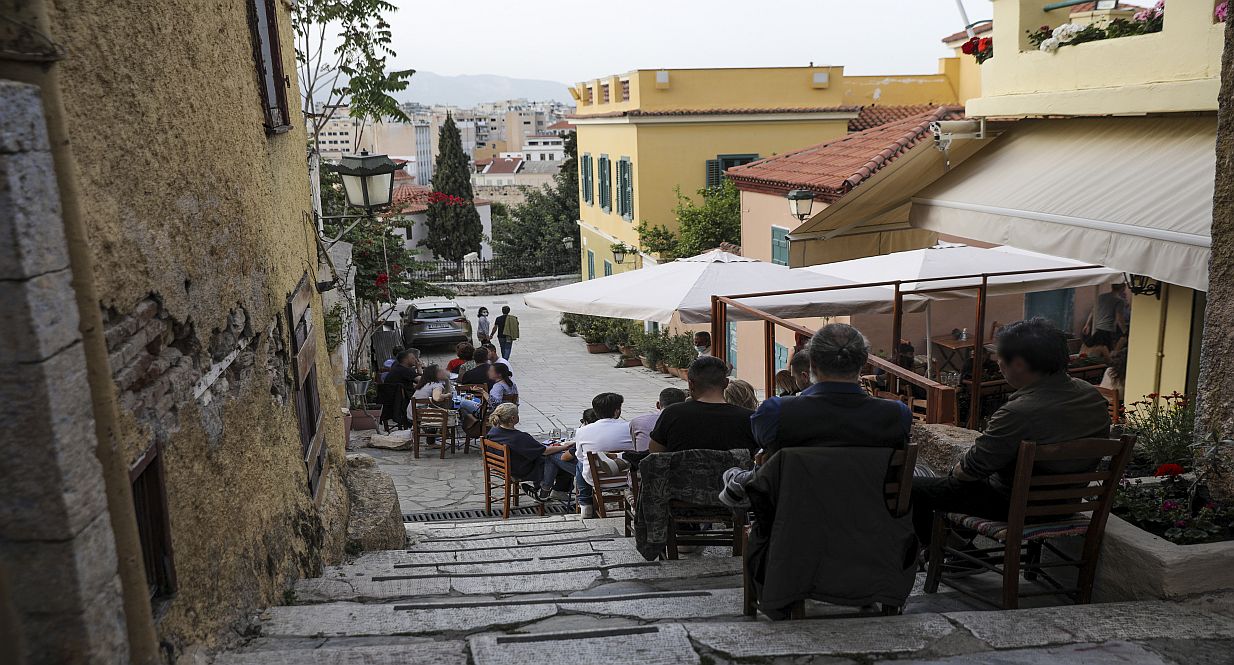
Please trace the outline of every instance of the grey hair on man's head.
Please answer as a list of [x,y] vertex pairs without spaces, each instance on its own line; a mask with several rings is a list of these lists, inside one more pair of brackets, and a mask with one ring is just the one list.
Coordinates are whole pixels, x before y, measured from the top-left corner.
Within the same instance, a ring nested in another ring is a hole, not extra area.
[[808,347],[811,365],[817,375],[824,375],[846,377],[857,375],[869,359],[869,345],[864,335],[853,326],[841,323],[832,323],[820,328],[811,338]]

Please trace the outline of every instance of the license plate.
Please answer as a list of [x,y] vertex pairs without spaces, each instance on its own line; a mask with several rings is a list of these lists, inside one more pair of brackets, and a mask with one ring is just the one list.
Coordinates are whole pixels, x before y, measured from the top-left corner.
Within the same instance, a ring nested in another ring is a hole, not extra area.
[[427,326],[429,330],[446,329],[450,326],[446,323],[428,323]]

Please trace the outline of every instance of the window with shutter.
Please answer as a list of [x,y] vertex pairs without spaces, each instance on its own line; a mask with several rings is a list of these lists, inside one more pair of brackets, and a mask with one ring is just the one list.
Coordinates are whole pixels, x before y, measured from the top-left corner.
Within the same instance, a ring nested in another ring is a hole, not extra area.
[[290,116],[287,97],[288,78],[284,74],[278,28],[277,0],[249,0],[249,19],[258,84],[263,110],[263,123],[268,133],[281,133],[290,130]]
[[633,219],[633,197],[632,174],[632,165],[628,157],[622,157],[618,163],[617,178],[617,205],[619,214],[628,221]]
[[288,298],[287,317],[291,333],[291,346],[295,379],[295,399],[303,461],[306,467],[308,490],[315,501],[319,499],[327,458],[328,448],[324,442],[324,430],[318,388],[316,359],[317,339],[313,325],[312,311],[313,283],[305,272],[294,293]]
[[613,264],[607,260],[603,260],[603,271],[604,276],[611,276],[613,273]]
[[592,156],[588,153],[584,153],[583,157],[580,161],[580,181],[582,188],[582,199],[586,204],[591,205],[594,203],[593,180],[593,161]]
[[599,203],[602,210],[607,213],[612,210],[612,179],[610,161],[607,155],[601,155],[599,159],[599,166],[598,173],[599,181],[598,185],[599,195]]
[[706,188],[712,188],[720,186],[722,177],[722,172],[720,168],[720,163],[718,159],[711,159],[706,161],[705,184]]
[[724,172],[728,169],[755,161],[759,159],[758,154],[723,154],[718,156],[713,160],[706,160],[706,187],[711,188],[721,186],[724,176]]
[[787,266],[789,261],[789,242],[787,236],[790,232],[786,229],[772,226],[771,231],[771,260],[773,264],[782,265]]
[[774,344],[774,367],[776,371],[786,368],[788,363],[788,348],[778,342]]
[[595,256],[593,250],[587,250],[587,279],[590,280],[595,278]]

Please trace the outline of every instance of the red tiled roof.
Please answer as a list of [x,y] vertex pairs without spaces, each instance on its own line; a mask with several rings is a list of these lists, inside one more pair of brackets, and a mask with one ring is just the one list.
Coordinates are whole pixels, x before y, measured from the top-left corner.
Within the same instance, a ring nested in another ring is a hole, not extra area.
[[[396,206],[402,205],[399,209],[402,214],[419,214],[428,211],[428,199],[433,190],[428,186],[407,183],[395,186],[392,195],[392,203]],[[491,201],[477,197],[472,200],[474,206],[491,205]]]
[[929,132],[929,124],[934,121],[963,117],[963,108],[956,106],[941,106],[877,127],[858,132],[821,144],[728,169],[725,174],[740,189],[778,194],[791,189],[808,189],[827,201],[834,201],[861,183],[898,156],[918,143]]
[[552,130],[569,130],[574,129],[574,125],[566,120],[560,120],[548,126],[547,129]]
[[[945,37],[941,40],[945,44],[968,39],[968,35],[966,31],[960,31]],[[990,32],[993,28],[993,22],[986,22],[973,27],[974,33],[978,35]]]
[[860,111],[860,106],[836,106],[834,107],[794,107],[772,108],[726,108],[704,109],[680,109],[650,110],[646,111],[638,109],[596,114],[574,114],[567,117],[578,119],[616,117],[644,117],[667,116],[767,114],[818,113],[850,113]]
[[848,132],[857,132],[862,131],[922,114],[934,110],[939,106],[935,104],[923,104],[919,105],[891,105],[887,106],[873,105],[866,106],[861,109],[857,118],[848,121]]
[[512,174],[517,172],[521,166],[523,162],[522,158],[495,157],[485,171],[486,174]]

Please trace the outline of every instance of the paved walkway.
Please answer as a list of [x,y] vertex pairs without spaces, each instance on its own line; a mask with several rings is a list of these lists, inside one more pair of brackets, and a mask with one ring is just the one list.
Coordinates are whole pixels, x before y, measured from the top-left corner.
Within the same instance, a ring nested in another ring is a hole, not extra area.
[[[535,435],[578,426],[582,412],[589,407],[595,394],[608,391],[621,394],[626,398],[622,416],[627,419],[653,411],[660,390],[672,386],[685,389],[685,381],[643,368],[615,368],[617,354],[588,354],[581,338],[567,336],[559,330],[559,313],[525,307],[521,295],[503,296],[458,298],[473,322],[477,308],[485,305],[493,318],[499,314],[502,306],[508,304],[520,321],[521,337],[515,344],[510,358],[520,395],[520,428]],[[483,508],[483,496],[480,457],[476,454],[447,454],[447,460],[438,459],[437,450],[422,451],[420,460],[413,459],[411,451],[394,451],[365,448],[394,479],[404,513]],[[425,348],[425,360],[444,364],[454,357],[454,348]],[[354,433],[353,446],[363,446],[371,431]]]
[[[1076,663],[1086,665],[1227,665],[1234,636],[1234,602],[1227,596],[1179,602],[1136,602],[989,611],[953,591],[924,595],[920,577],[901,617],[862,616],[853,610],[809,601],[805,620],[773,622],[742,617],[740,560],[715,547],[674,561],[645,561],[635,551],[619,519],[591,520],[562,516],[519,520],[408,525],[409,545],[405,550],[366,553],[350,564],[326,569],[322,577],[298,581],[284,606],[268,608],[244,631],[245,643],[213,660],[215,665],[320,665],[430,663],[442,665],[507,665],[513,663],[604,663],[609,665],[798,664],[842,665],[900,663],[955,665]],[[984,585],[970,577],[986,596],[997,596],[997,579],[986,575]]]

